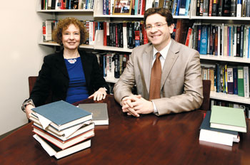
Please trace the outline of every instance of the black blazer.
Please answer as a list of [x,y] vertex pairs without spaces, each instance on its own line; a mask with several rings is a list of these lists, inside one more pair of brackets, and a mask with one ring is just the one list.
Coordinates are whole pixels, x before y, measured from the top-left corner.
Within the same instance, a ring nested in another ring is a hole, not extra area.
[[[51,91],[51,100],[52,102],[60,100],[65,100],[67,95],[67,91],[69,86],[69,78],[66,66],[63,55],[63,50],[58,53],[48,55],[44,57],[43,64],[38,76],[37,80],[34,86],[30,96],[36,106],[44,104]],[[101,87],[105,87],[109,92],[109,88],[103,77],[101,69],[94,54],[87,53],[79,50],[80,55],[85,76],[87,87],[89,95],[93,94],[97,90]]]

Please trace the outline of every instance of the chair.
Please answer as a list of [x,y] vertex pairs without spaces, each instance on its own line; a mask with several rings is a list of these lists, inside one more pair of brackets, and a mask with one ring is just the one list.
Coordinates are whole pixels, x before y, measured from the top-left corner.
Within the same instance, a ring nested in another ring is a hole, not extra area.
[[203,110],[210,110],[210,93],[211,81],[209,80],[203,80],[203,95],[204,99],[203,97],[203,102],[200,108],[198,109]]
[[30,76],[28,77],[29,89],[29,94],[31,94],[31,92],[35,84],[37,77],[38,76]]
[[[28,77],[29,89],[29,94],[31,94],[31,92],[36,82],[38,76],[30,76]],[[46,103],[50,103],[51,101],[51,94],[50,92],[49,96],[45,102]]]

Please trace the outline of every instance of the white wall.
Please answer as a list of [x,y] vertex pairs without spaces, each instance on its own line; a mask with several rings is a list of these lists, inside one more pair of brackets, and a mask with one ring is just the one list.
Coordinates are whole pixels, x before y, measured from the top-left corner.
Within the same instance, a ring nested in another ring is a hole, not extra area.
[[0,124],[0,135],[12,130],[28,122],[24,114],[21,110],[20,107],[24,99],[28,97],[28,76],[37,74],[40,69],[44,55],[45,55],[52,51],[51,47],[42,46],[38,45],[38,42],[41,38],[42,22],[48,15],[36,13],[38,0],[13,0],[11,1],[1,0],[0,11],[0,59],[0,73],[1,77],[0,86]]

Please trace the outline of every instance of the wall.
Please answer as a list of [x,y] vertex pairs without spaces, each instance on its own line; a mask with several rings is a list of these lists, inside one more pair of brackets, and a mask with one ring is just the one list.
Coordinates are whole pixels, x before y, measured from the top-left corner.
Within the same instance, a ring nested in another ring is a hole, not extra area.
[[0,135],[19,127],[27,122],[26,116],[20,109],[23,100],[28,97],[28,76],[37,74],[41,66],[44,55],[45,55],[54,50],[50,47],[37,45],[41,38],[42,26],[42,20],[51,16],[52,14],[48,15],[39,13],[36,12],[38,0],[25,0],[23,1],[17,0],[10,1],[1,1],[0,10],[0,18],[1,22],[0,31],[0,52],[1,50],[0,71],[1,78],[0,85],[0,108]]

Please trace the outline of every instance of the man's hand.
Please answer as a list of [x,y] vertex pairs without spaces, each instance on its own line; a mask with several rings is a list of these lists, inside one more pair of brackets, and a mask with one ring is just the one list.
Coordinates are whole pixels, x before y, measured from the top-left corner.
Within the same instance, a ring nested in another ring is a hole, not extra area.
[[140,117],[139,113],[140,114],[148,114],[153,112],[153,103],[150,101],[146,100],[139,95],[132,95],[128,97],[125,97],[122,101],[122,108],[123,112],[127,113],[128,115],[132,115],[136,117]]

